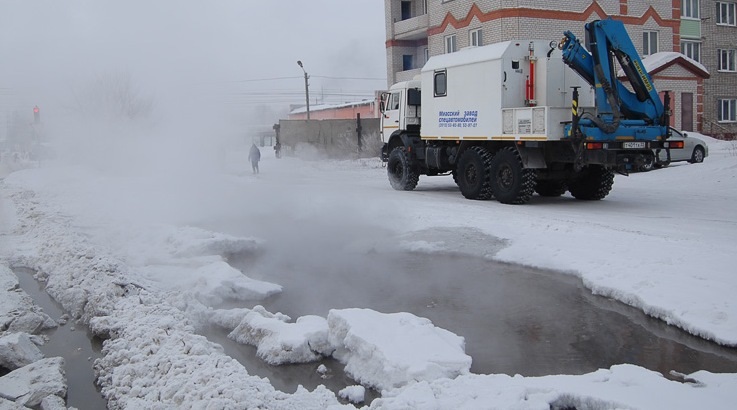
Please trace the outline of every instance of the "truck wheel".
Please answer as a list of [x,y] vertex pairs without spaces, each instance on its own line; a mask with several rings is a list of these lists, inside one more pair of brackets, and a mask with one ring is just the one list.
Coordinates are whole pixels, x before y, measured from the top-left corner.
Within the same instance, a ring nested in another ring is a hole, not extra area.
[[650,153],[643,154],[641,166],[640,164],[638,171],[643,172],[651,171],[655,166],[655,158],[651,151]]
[[393,148],[389,155],[387,167],[388,176],[391,186],[396,190],[412,191],[418,183],[419,175],[416,169],[413,165],[408,150],[403,146]]
[[493,195],[499,202],[507,204],[523,204],[529,201],[535,189],[536,177],[535,171],[531,169],[525,169],[520,157],[513,147],[505,147],[497,152],[493,157],[490,168],[491,184]]
[[558,197],[562,195],[567,191],[567,187],[564,181],[556,180],[538,180],[535,186],[535,190],[540,196],[547,197]]
[[473,146],[464,151],[459,158],[457,166],[457,170],[454,174],[456,182],[458,185],[463,196],[469,199],[486,200],[491,198],[492,194],[489,177],[489,170],[492,157],[488,150],[479,146]]
[[614,180],[614,173],[610,170],[600,165],[589,165],[580,172],[578,177],[568,183],[568,188],[570,192],[576,199],[583,200],[600,200],[604,198],[608,195],[612,188]]

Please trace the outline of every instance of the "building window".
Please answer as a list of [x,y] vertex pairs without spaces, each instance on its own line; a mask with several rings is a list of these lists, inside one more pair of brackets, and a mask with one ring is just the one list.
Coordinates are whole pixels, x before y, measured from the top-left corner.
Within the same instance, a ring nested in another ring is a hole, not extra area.
[[737,122],[737,99],[719,99],[718,102],[718,122]]
[[457,51],[456,40],[456,35],[454,34],[445,37],[445,53],[451,53]]
[[469,33],[469,44],[472,46],[481,46],[482,44],[482,30],[480,29],[474,29],[476,30],[471,30]]
[[401,1],[401,20],[406,20],[412,18],[412,2],[410,1]]
[[423,51],[424,58],[424,62],[427,63],[427,60],[428,62],[430,56],[429,53],[429,48],[425,47]]
[[422,1],[423,9],[423,15],[429,13],[428,0],[424,0]]
[[658,52],[658,31],[643,31],[643,55],[648,56],[646,55],[651,55]]
[[681,41],[681,53],[694,60],[700,63],[701,46],[701,42],[685,41]]
[[411,70],[414,68],[413,63],[413,55],[403,55],[403,71],[406,71]]
[[439,71],[434,73],[434,96],[438,97],[447,96],[447,75],[446,71]]
[[688,18],[699,19],[700,15],[699,10],[699,0],[683,0],[681,6],[681,17]]
[[737,11],[737,3],[731,2],[716,2],[716,24],[721,25],[726,25],[735,26],[736,24],[735,16]]
[[733,72],[737,71],[735,61],[735,50],[733,49],[726,50],[722,49],[717,49],[719,61],[718,62],[718,71]]

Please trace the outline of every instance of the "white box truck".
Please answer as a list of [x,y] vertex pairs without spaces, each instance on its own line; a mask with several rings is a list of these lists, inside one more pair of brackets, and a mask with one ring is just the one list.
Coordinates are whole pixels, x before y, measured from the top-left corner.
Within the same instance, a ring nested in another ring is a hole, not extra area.
[[[391,186],[399,190],[415,189],[421,174],[431,176],[451,173],[464,196],[470,199],[496,199],[502,203],[519,204],[528,202],[535,191],[541,196],[559,196],[568,191],[577,199],[600,200],[610,192],[615,172],[625,173],[653,163],[653,149],[661,149],[668,153],[679,144],[668,140],[668,98],[661,102],[621,22],[614,19],[587,23],[587,49],[568,31],[562,41],[531,40],[504,42],[431,57],[414,80],[396,83],[382,97],[382,158],[386,163]],[[616,76],[620,68],[624,71],[621,78]]]

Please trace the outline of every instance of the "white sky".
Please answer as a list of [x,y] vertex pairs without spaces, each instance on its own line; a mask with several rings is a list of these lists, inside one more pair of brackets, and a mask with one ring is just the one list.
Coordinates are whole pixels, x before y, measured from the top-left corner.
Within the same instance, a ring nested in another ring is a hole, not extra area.
[[[120,2],[99,1],[0,0],[0,88],[11,89],[17,99],[42,106],[97,76],[123,72],[129,74],[138,87],[159,99],[170,96],[171,90],[201,90],[230,96],[228,101],[237,105],[253,105],[254,99],[298,103],[304,102],[304,81],[296,60],[302,60],[311,77],[310,88],[311,97],[339,89],[368,91],[386,87],[386,80],[336,81],[319,77],[385,78],[384,3],[373,0],[250,1],[230,0],[204,2],[167,0],[155,1],[131,0]],[[253,90],[263,87],[282,97],[243,97],[230,94]],[[237,81],[280,77],[294,77],[283,80],[259,83]]]

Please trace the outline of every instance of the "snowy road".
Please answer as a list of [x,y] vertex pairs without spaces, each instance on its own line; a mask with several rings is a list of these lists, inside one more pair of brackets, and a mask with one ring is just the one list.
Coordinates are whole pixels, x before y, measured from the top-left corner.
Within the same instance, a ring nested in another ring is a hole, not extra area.
[[[609,296],[700,337],[727,345],[737,345],[737,281],[733,276],[733,250],[737,242],[737,215],[729,208],[737,199],[737,158],[731,145],[714,146],[705,164],[673,166],[665,170],[616,178],[613,193],[602,202],[580,202],[568,197],[552,199],[535,197],[525,206],[505,206],[492,201],[477,202],[464,200],[448,177],[424,178],[415,192],[392,191],[377,160],[342,162],[315,162],[266,158],[257,177],[250,174],[238,152],[232,152],[229,162],[219,169],[177,168],[151,174],[140,168],[127,173],[91,172],[86,167],[32,169],[12,174],[3,181],[1,255],[7,265],[34,268],[48,284],[47,291],[95,332],[109,338],[95,367],[111,408],[146,408],[186,403],[196,407],[213,402],[215,407],[322,408],[340,405],[329,390],[283,394],[193,333],[199,319],[231,322],[238,312],[218,313],[207,309],[235,296],[257,298],[279,293],[289,295],[289,284],[272,279],[274,269],[296,271],[332,259],[336,266],[349,266],[353,254],[383,254],[397,249],[424,252],[453,252],[559,270],[582,279],[584,286],[597,294]],[[438,369],[411,373],[416,381],[373,402],[371,408],[480,408],[494,396],[501,407],[540,408],[588,401],[625,404],[637,408],[707,406],[722,408],[736,399],[737,375],[699,372],[692,375],[703,387],[673,382],[635,366],[617,366],[587,375],[520,378],[464,374],[462,356],[455,356],[441,373],[455,379],[438,378]],[[330,343],[347,331],[345,344],[357,350],[340,353],[359,379],[381,380],[360,356],[363,343],[349,337],[355,312],[333,311],[328,317]],[[242,265],[248,277],[262,281],[246,280],[222,258],[234,253],[253,256]],[[300,337],[315,341],[323,323],[313,317],[314,328]],[[261,325],[273,328],[281,319],[264,316]],[[409,321],[417,331],[427,331],[424,321]],[[351,292],[358,285],[344,280],[341,285]],[[413,280],[388,289],[399,292]],[[400,384],[400,369],[389,375]]]

